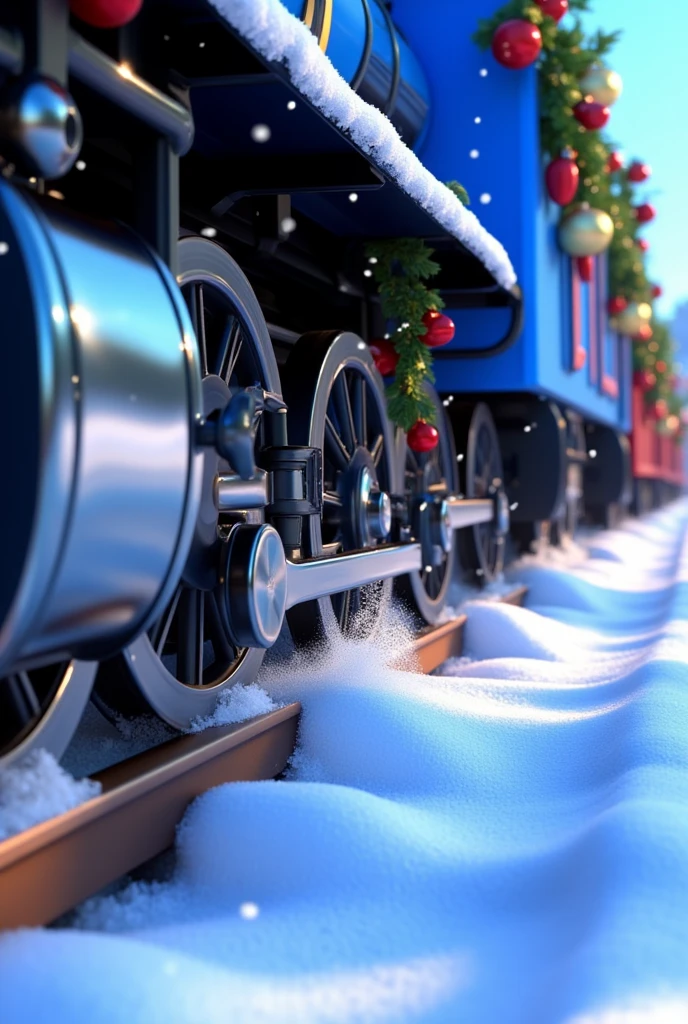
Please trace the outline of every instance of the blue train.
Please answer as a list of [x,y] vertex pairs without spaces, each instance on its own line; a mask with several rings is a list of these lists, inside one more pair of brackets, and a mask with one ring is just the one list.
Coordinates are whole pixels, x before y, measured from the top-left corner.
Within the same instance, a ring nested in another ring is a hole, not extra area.
[[[224,688],[251,681],[287,621],[294,642],[307,644],[336,630],[357,635],[374,630],[395,593],[426,623],[439,620],[456,575],[490,581],[511,552],[573,530],[580,512],[607,522],[630,502],[631,343],[606,327],[604,260],[587,284],[554,244],[554,213],[543,192],[537,132],[537,91],[533,69],[515,77],[483,57],[470,41],[469,12],[444,0],[95,0],[8,0],[0,14],[0,290],[6,326],[0,416],[11,443],[5,451],[0,605],[0,764],[41,745],[59,756],[73,735],[90,695],[107,716],[153,714],[177,730],[211,711]],[[435,447],[420,451],[389,418],[385,388],[368,342],[403,327],[383,316],[370,246],[398,238],[425,242],[439,265],[434,283],[457,329],[454,341],[436,352],[436,389],[426,383],[419,399],[436,424]],[[459,177],[473,196],[476,219],[442,181]]]

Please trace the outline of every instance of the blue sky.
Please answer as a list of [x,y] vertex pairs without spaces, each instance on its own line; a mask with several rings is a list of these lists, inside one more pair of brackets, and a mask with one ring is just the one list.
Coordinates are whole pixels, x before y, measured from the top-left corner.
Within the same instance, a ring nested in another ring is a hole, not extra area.
[[646,183],[637,187],[640,202],[646,198],[657,207],[657,219],[642,232],[651,244],[647,264],[650,277],[664,288],[664,294],[657,307],[661,316],[670,317],[676,304],[688,300],[688,136],[685,125],[688,115],[688,6],[681,3],[650,3],[645,0],[596,0],[583,22],[588,31],[622,29],[622,37],[606,62],[623,77],[624,93],[613,107],[606,134],[616,142],[629,159],[636,157],[651,164],[654,176]]

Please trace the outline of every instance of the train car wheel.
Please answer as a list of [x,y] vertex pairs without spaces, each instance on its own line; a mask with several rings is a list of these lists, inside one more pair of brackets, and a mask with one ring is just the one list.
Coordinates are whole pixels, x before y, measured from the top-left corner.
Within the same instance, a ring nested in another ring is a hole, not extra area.
[[435,449],[426,453],[415,453],[407,445],[405,432],[397,431],[397,446],[400,462],[400,472],[404,493],[408,503],[412,533],[423,544],[425,564],[423,570],[395,580],[395,592],[428,623],[436,622],[444,608],[456,561],[456,544],[451,534],[447,538],[441,537],[442,525],[439,513],[442,499],[459,492],[459,477],[452,429],[445,409],[434,388],[426,384],[426,390],[435,405],[435,425],[439,434],[439,442]]
[[76,730],[89,697],[97,666],[94,662],[65,661],[36,668],[16,671],[0,678],[0,767],[6,767],[36,749],[45,749],[59,759],[63,754]]
[[[459,490],[467,498],[486,498],[495,496],[504,485],[504,476],[498,435],[491,412],[485,403],[469,406],[456,402],[450,406],[450,415],[457,453],[459,474]],[[501,573],[504,561],[505,536],[494,521],[465,528],[458,531],[458,555],[462,568],[476,576],[484,582],[490,582]]]
[[[392,524],[389,497],[395,478],[394,434],[387,416],[384,388],[367,346],[353,333],[322,332],[303,335],[292,350],[283,372],[284,397],[288,407],[289,443],[319,448],[323,451],[323,515],[309,517],[302,541],[302,556],[311,557],[376,546],[387,538]],[[389,602],[393,587],[389,580],[298,605],[287,614],[294,640],[305,643],[327,636],[337,626],[343,634],[370,635]]]
[[[132,716],[151,711],[175,728],[186,729],[195,718],[210,714],[224,688],[253,682],[266,652],[262,649],[236,646],[225,629],[219,607],[218,572],[221,546],[233,525],[243,523],[261,524],[265,519],[265,508],[218,510],[215,494],[218,475],[230,473],[232,468],[212,449],[206,449],[200,510],[188,560],[178,587],[159,620],[117,657],[103,663],[96,682],[95,701],[105,714]],[[199,348],[205,417],[222,408],[236,391],[257,384],[267,391],[280,394],[279,374],[267,328],[257,300],[243,272],[222,248],[210,241],[190,235],[179,242],[179,284],[190,311]],[[260,429],[255,445],[261,445]]]

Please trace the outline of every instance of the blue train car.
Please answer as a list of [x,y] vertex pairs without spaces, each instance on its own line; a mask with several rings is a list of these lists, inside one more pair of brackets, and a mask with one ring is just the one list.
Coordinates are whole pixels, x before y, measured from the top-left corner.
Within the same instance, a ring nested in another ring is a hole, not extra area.
[[[469,6],[429,0],[421,5],[411,0],[394,0],[393,16],[414,48],[428,78],[431,99],[429,124],[419,152],[426,165],[440,178],[459,177],[485,225],[501,239],[512,258],[525,299],[522,333],[509,347],[499,344],[507,328],[505,311],[469,310],[454,302],[451,289],[444,295],[458,329],[455,340],[439,353],[439,386],[444,393],[486,396],[498,424],[506,462],[513,466],[509,487],[513,519],[527,539],[542,520],[573,527],[585,486],[587,503],[593,515],[603,519],[628,501],[630,478],[626,435],[631,425],[631,341],[613,332],[607,323],[607,260],[598,257],[592,281],[581,281],[574,262],[556,244],[560,208],[547,197],[539,138],[539,105],[537,72],[534,66],[516,72],[500,66],[489,53],[482,53],[471,39],[479,18],[494,14],[495,0],[481,0]],[[543,464],[548,466],[550,486],[537,486]],[[442,24],[440,58],[437,24]],[[524,439],[516,436],[530,426]],[[546,399],[543,409],[533,403]]]

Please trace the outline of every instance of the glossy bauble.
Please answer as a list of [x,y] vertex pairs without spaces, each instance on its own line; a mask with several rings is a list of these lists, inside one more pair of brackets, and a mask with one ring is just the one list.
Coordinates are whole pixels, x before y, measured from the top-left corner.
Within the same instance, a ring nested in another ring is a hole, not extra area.
[[389,377],[394,375],[399,360],[399,356],[391,341],[384,339],[372,339],[369,344],[369,348],[372,355],[378,372],[384,377]]
[[437,446],[439,439],[439,434],[436,428],[422,419],[418,419],[408,432],[407,438],[408,446],[412,451],[420,453],[427,452],[433,449]]
[[654,388],[657,382],[656,376],[651,370],[644,370],[636,371],[633,376],[634,385],[639,388],[644,394]]
[[596,102],[606,107],[612,106],[621,95],[623,87],[622,79],[616,72],[605,67],[593,67],[588,70],[580,80],[579,85],[580,90],[586,98],[590,97]]
[[667,403],[664,399],[660,398],[654,402],[650,408],[651,413],[656,421],[661,421],[668,415],[668,407]]
[[635,183],[643,182],[650,178],[652,173],[650,165],[635,160],[630,166],[628,170],[628,176],[629,180]]
[[628,302],[623,296],[615,296],[617,297],[610,298],[608,302],[608,312],[611,316],[615,316],[624,311],[628,307]]
[[577,103],[573,108],[573,114],[580,124],[588,130],[598,130],[606,126],[609,120],[610,114],[608,107],[595,101],[589,101],[585,99]]
[[633,337],[637,336],[642,327],[648,327],[652,316],[652,308],[650,304],[645,302],[630,302],[625,309],[618,314],[615,319],[615,324],[618,331],[622,334]]
[[423,323],[426,328],[426,333],[420,337],[421,342],[426,346],[430,348],[440,347],[447,344],[452,341],[455,333],[455,326],[452,320],[448,316],[436,310],[428,310],[423,317]]
[[535,0],[535,2],[546,16],[551,17],[554,21],[558,23],[568,11],[568,0]]
[[653,329],[649,323],[645,323],[641,325],[636,333],[632,335],[633,341],[644,342],[649,342],[653,336]]
[[647,252],[650,248],[650,243],[646,239],[642,238],[638,238],[636,241],[636,246],[643,252]]
[[560,206],[565,206],[572,202],[577,192],[579,181],[579,169],[574,160],[568,157],[561,156],[550,162],[545,171],[545,180],[548,193],[551,199]]
[[139,12],[142,6],[143,0],[70,0],[70,6],[71,12],[87,24],[96,28],[119,28],[131,21]]
[[637,220],[641,223],[647,223],[653,220],[656,215],[656,210],[652,204],[648,203],[643,203],[638,206],[633,208]]
[[588,283],[592,280],[594,272],[594,256],[581,256],[576,258],[576,264],[579,277],[583,282]]
[[662,296],[663,292],[663,288],[659,285],[656,284],[651,287],[651,294],[652,298],[658,298]]
[[604,211],[591,208],[585,203],[571,210],[561,221],[559,227],[559,242],[563,251],[574,257],[598,255],[607,249],[613,237],[614,227],[611,217]]
[[624,167],[624,160],[622,156],[619,152],[615,151],[609,154],[606,168],[609,173],[613,173],[620,170]]
[[518,19],[511,19],[499,25],[493,36],[492,43],[492,52],[495,58],[500,64],[509,69],[520,70],[534,63],[541,51],[542,45],[540,30],[529,21]]

